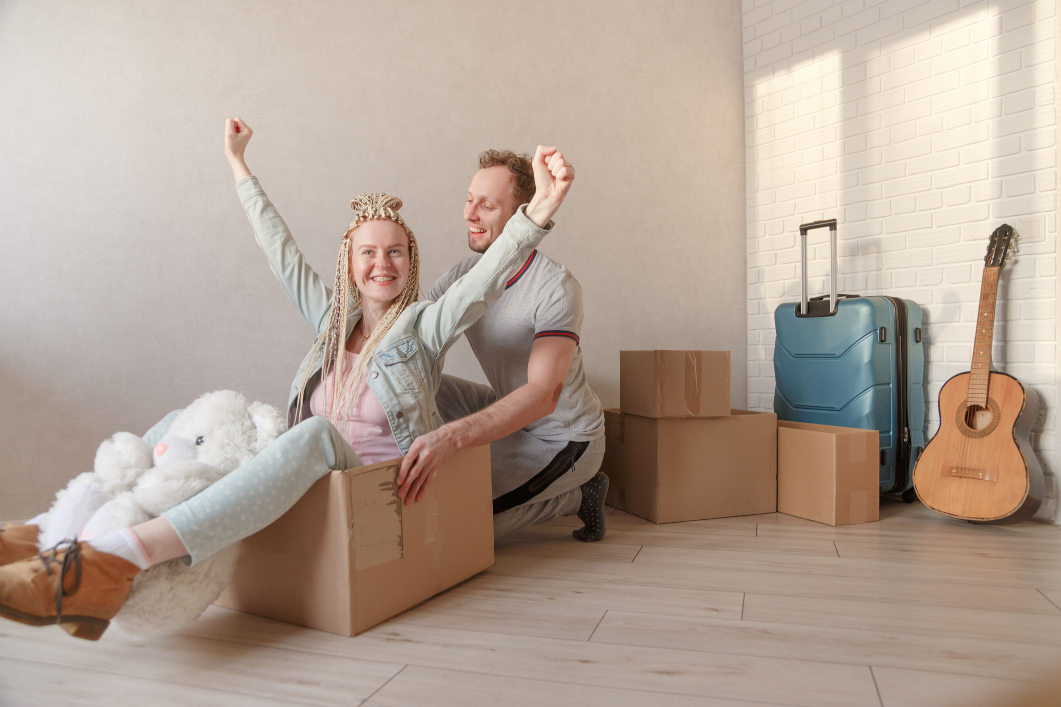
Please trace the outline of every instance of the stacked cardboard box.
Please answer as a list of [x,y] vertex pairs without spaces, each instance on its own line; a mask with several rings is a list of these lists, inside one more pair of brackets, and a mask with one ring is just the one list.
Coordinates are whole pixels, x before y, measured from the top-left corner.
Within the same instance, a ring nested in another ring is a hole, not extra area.
[[624,351],[620,353],[620,409],[605,411],[606,451],[602,469],[611,479],[607,502],[620,509],[658,523],[773,512],[777,510],[777,415],[730,409],[730,352],[708,351]]
[[730,351],[695,351],[658,350],[654,351],[620,351],[620,409],[623,413],[655,418],[688,417],[724,417],[730,415]]

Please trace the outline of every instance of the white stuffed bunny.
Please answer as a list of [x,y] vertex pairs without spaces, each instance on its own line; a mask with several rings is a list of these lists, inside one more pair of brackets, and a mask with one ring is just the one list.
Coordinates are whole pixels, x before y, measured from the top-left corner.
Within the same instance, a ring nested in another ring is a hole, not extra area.
[[[101,445],[97,453],[94,471],[79,475],[59,493],[50,511],[33,520],[40,527],[39,546],[43,549],[75,536],[86,539],[144,522],[194,496],[259,453],[287,428],[279,409],[260,402],[248,403],[241,394],[231,391],[217,391],[203,395],[176,416],[162,440],[153,449],[142,439],[129,433],[118,433]],[[173,632],[192,622],[214,601],[234,573],[239,551],[238,542],[192,567],[177,559],[154,566],[138,576],[124,605],[113,621],[123,632],[139,637]]]

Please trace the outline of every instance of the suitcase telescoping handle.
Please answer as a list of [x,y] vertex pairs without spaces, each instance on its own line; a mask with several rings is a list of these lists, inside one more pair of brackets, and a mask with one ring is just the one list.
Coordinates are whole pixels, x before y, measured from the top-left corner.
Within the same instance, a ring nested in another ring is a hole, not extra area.
[[837,219],[827,219],[800,225],[801,251],[801,294],[800,315],[808,316],[807,251],[807,232],[817,228],[828,227],[830,231],[830,287],[829,312],[830,316],[836,313],[838,300],[837,229]]

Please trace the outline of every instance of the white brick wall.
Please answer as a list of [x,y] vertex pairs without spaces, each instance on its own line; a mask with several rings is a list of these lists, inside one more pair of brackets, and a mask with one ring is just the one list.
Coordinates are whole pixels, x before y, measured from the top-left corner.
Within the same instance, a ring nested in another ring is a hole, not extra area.
[[[925,312],[929,435],[938,429],[937,396],[944,381],[969,366],[984,254],[990,232],[1006,221],[1023,235],[1019,254],[1007,269],[1000,293],[994,348],[995,365],[1036,389],[1044,409],[1032,435],[1047,475],[1049,500],[1040,516],[1061,518],[1052,471],[1056,447],[1056,245],[1055,0],[744,0],[748,234],[749,408],[771,410],[773,393],[773,311],[780,302],[798,300],[798,224],[823,218],[839,219],[840,292],[902,296],[920,302]],[[826,293],[828,268],[827,230],[811,233],[810,294]]]

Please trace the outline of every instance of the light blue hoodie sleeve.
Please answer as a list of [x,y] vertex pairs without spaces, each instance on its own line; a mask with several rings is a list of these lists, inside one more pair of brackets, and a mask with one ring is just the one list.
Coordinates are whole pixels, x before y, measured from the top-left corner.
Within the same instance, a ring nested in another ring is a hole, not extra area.
[[255,234],[256,241],[266,255],[271,269],[284,288],[287,295],[308,323],[318,334],[331,307],[332,291],[305,260],[288,228],[254,176],[249,176],[236,183],[236,189]]

